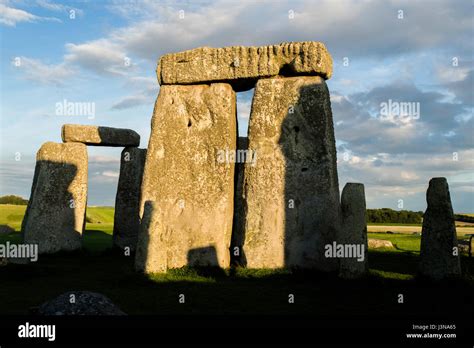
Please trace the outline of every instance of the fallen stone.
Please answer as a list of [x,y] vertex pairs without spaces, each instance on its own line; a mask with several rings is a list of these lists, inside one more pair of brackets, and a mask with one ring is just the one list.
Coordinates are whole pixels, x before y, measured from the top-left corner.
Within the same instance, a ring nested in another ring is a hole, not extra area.
[[167,54],[162,56],[157,67],[157,74],[159,85],[176,84],[193,84],[207,82],[226,82],[232,84],[236,91],[241,91],[253,88],[257,79],[281,75],[289,76],[310,75],[317,75],[329,80],[332,73],[332,59],[323,43],[311,41],[307,42],[294,42],[258,47],[252,47],[238,46],[219,48],[203,47],[177,53]]
[[245,219],[243,252],[248,268],[271,268],[290,267],[311,268],[327,271],[335,271],[339,268],[337,259],[325,258],[325,245],[335,242],[341,222],[334,132],[329,93],[324,79],[318,76],[308,77],[272,78],[259,80],[256,86],[249,123],[249,151],[256,151],[256,164],[246,163],[244,177]]
[[456,231],[454,215],[452,207],[448,184],[446,178],[432,178],[429,183],[427,194],[427,209],[423,217],[423,221],[420,250],[420,258],[419,271],[420,275],[425,276],[434,280],[440,280],[445,278],[459,276],[461,272],[459,253]]
[[394,248],[394,246],[392,242],[387,240],[373,239],[368,239],[368,248],[372,249],[385,248]]
[[55,316],[66,315],[70,316],[79,315],[102,315],[106,316],[123,315],[127,315],[119,308],[107,297],[101,294],[87,291],[69,291],[52,300],[45,302],[37,308],[37,314],[47,316]]
[[113,242],[114,246],[123,249],[128,247],[130,251],[135,251],[139,229],[140,221],[139,210],[140,212],[140,193],[146,154],[146,149],[141,149],[134,147],[127,147],[122,151],[121,158],[120,174],[119,179],[116,197],[114,219]]
[[343,244],[358,245],[362,245],[364,249],[364,260],[360,261],[356,258],[344,258],[340,259],[340,276],[344,278],[358,278],[364,276],[368,271],[368,250],[367,235],[366,212],[366,207],[364,185],[356,183],[347,183],[342,192],[341,199],[342,225],[339,243]]
[[69,251],[81,248],[81,242],[84,224],[87,199],[87,188],[88,160],[86,145],[78,143],[69,143],[65,144],[48,142],[41,146],[37,154],[35,170],[30,198],[22,224],[22,234],[25,244],[38,244],[38,253],[51,253],[63,250]]
[[[163,272],[170,268],[177,268],[185,266],[212,266],[229,267],[230,259],[229,249],[232,229],[234,184],[234,164],[219,160],[219,152],[235,150],[237,134],[236,123],[236,103],[235,94],[230,85],[221,83],[207,85],[177,86],[162,86],[155,105],[150,139],[147,153],[141,193],[141,214],[143,227],[139,234],[136,257],[136,268],[147,273]],[[143,213],[147,202],[154,202],[148,204],[147,212]]]
[[139,134],[132,130],[128,129],[115,128],[107,127],[84,125],[65,124],[62,128],[62,139],[64,143],[69,143],[73,142],[82,143],[87,145],[119,147],[137,147],[140,143],[140,138]]

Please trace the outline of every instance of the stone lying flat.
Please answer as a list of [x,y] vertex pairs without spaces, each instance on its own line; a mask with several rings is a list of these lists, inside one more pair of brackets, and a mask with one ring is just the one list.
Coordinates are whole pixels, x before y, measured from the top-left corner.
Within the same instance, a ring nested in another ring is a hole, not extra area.
[[137,147],[140,143],[140,138],[139,134],[132,130],[128,129],[85,125],[65,124],[62,128],[62,139],[64,143],[69,143],[73,142],[86,144],[87,145],[104,146],[121,147],[132,146]]
[[136,257],[136,268],[147,273],[163,272],[170,268],[179,268],[187,265],[194,266],[218,266],[228,268],[231,260],[229,250],[233,220],[234,163],[219,162],[219,153],[234,150],[236,146],[237,137],[236,118],[236,95],[229,84],[216,83],[208,85],[172,85],[162,86],[155,105],[149,144],[147,151],[141,194],[141,207],[142,225],[138,238]]
[[311,41],[307,42],[293,42],[274,45],[255,47],[236,46],[220,48],[203,47],[177,53],[167,54],[161,57],[157,69],[157,74],[159,85],[174,84],[193,84],[205,82],[220,81],[232,84],[236,91],[251,89],[258,78],[269,77],[279,75],[291,76],[302,75],[318,75],[330,79],[332,72],[332,59],[323,43]]
[[120,173],[116,197],[114,220],[113,241],[114,246],[123,249],[129,247],[130,251],[135,251],[140,222],[139,214],[140,194],[141,185],[146,155],[146,149],[140,149],[136,147],[127,147],[122,151],[121,158]]
[[46,142],[40,149],[37,154],[35,170],[30,198],[22,225],[22,231],[24,242],[38,244],[38,253],[50,253],[65,250],[73,250],[81,248],[81,243],[87,200],[87,189],[88,163],[87,148],[84,144],[76,143],[60,143]]
[[420,274],[429,278],[436,280],[440,280],[444,278],[458,276],[461,274],[459,251],[455,249],[458,245],[456,232],[454,215],[451,202],[448,184],[446,178],[434,178],[430,180],[427,192],[427,209],[423,217],[423,221],[420,251],[420,261],[419,270]]
[[246,163],[244,173],[245,221],[242,252],[248,268],[271,268],[290,267],[311,268],[326,271],[336,271],[338,267],[337,259],[325,257],[325,245],[333,243],[337,237],[340,226],[340,211],[335,142],[329,92],[324,79],[317,76],[260,79],[256,85],[249,122],[249,150],[256,153],[256,163]]

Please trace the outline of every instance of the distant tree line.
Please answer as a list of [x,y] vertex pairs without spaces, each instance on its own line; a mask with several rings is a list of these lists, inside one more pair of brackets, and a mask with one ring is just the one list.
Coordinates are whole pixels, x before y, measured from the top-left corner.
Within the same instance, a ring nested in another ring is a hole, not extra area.
[[398,211],[388,208],[383,208],[379,209],[367,209],[367,222],[374,223],[402,223],[406,224],[413,223],[418,224],[422,223],[423,212],[421,211],[416,212],[412,211],[404,210]]
[[0,204],[4,204],[21,205],[26,205],[28,204],[28,200],[22,198],[22,197],[14,195],[6,195],[0,197]]
[[455,220],[458,221],[472,223],[474,223],[474,216],[470,216],[461,214],[455,214]]

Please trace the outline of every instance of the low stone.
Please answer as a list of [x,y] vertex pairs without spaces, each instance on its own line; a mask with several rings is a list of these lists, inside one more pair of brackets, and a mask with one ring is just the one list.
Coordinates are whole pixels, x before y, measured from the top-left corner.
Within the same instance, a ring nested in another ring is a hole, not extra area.
[[368,248],[372,249],[385,248],[394,248],[394,246],[392,242],[387,240],[373,239],[368,239]]
[[460,260],[454,215],[452,207],[449,189],[446,178],[431,178],[426,196],[427,198],[427,209],[423,217],[423,221],[420,250],[420,258],[419,271],[420,275],[436,280],[440,280],[446,278],[459,276],[461,272]]
[[340,276],[344,278],[358,278],[364,276],[368,271],[368,251],[367,236],[366,207],[364,185],[357,183],[347,183],[342,191],[341,200],[342,222],[341,234],[339,240],[339,244],[363,245],[364,249],[364,260],[359,260],[356,258],[344,258],[340,259]]
[[39,315],[50,316],[66,315],[70,316],[79,315],[102,315],[106,316],[127,315],[119,308],[107,297],[98,293],[86,291],[69,291],[52,300],[46,302],[41,305],[35,310]]
[[66,143],[66,144],[47,142],[39,149],[36,158],[36,164],[31,193],[25,215],[22,224],[22,235],[25,244],[38,244],[38,253],[51,253],[63,250],[67,251],[81,248],[82,233],[84,228],[87,197],[88,158],[86,145],[78,143]]
[[141,149],[134,147],[127,147],[122,151],[121,158],[120,173],[116,197],[114,219],[113,242],[114,246],[123,249],[128,247],[130,251],[135,251],[139,229],[140,221],[139,210],[140,212],[140,196],[141,186],[146,155],[146,149]]
[[137,147],[140,143],[140,138],[139,134],[132,130],[126,129],[108,127],[85,125],[65,124],[62,128],[62,139],[64,143],[76,142],[88,145],[118,147]]
[[291,76],[308,75],[317,75],[329,80],[332,73],[332,59],[324,44],[320,42],[294,42],[258,47],[238,46],[219,48],[203,47],[177,53],[167,54],[162,56],[157,67],[157,74],[159,85],[176,84],[192,84],[208,82],[226,82],[232,84],[234,90],[239,91],[251,89],[259,78],[264,78],[279,75]]

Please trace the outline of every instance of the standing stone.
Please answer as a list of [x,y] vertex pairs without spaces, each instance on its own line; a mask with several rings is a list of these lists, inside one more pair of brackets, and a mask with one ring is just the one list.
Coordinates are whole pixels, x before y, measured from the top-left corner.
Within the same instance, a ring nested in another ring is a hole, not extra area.
[[122,249],[129,247],[131,251],[135,251],[137,240],[140,222],[139,212],[140,208],[140,193],[146,154],[146,149],[141,149],[134,147],[127,147],[122,151],[121,158],[120,173],[116,197],[114,221],[113,241],[113,245]]
[[253,99],[249,125],[249,151],[256,151],[256,165],[246,164],[244,176],[245,219],[243,252],[249,268],[268,268],[291,267],[312,268],[328,271],[336,271],[338,267],[337,260],[324,257],[324,245],[333,243],[336,239],[340,224],[340,209],[334,132],[328,88],[323,78],[316,76],[262,79],[258,81]]
[[436,280],[440,280],[447,277],[459,276],[461,274],[460,259],[459,255],[454,215],[451,202],[448,184],[446,178],[432,178],[429,183],[429,187],[427,191],[427,209],[423,217],[423,221],[420,252],[420,259],[419,271],[421,275]]
[[86,145],[78,143],[70,143],[66,144],[47,142],[39,149],[36,159],[36,164],[31,194],[30,198],[22,225],[22,232],[25,243],[37,243],[39,253],[51,253],[63,250],[73,250],[81,248],[81,242],[85,221],[85,215],[87,200],[87,189],[88,159]]
[[368,243],[367,236],[366,207],[364,185],[359,183],[347,183],[342,191],[341,200],[342,222],[341,234],[338,243],[352,246],[354,250],[360,250],[364,260],[355,257],[347,258],[347,257],[340,259],[340,276],[344,278],[358,278],[364,275],[368,272]]
[[[150,139],[147,154],[143,179],[141,198],[141,216],[150,223],[144,223],[149,229],[141,228],[137,247],[136,268],[147,273],[158,272],[189,265],[229,267],[229,251],[232,227],[234,183],[234,163],[223,160],[225,153],[236,149],[236,103],[235,94],[230,85],[221,83],[207,85],[177,86],[162,86],[155,105]],[[149,217],[142,214],[146,202],[153,202]]]
[[132,130],[128,129],[115,128],[109,127],[85,125],[67,124],[63,125],[61,135],[64,143],[74,142],[83,143],[87,145],[100,146],[122,147],[129,146],[139,146],[140,142],[140,138],[139,134]]

